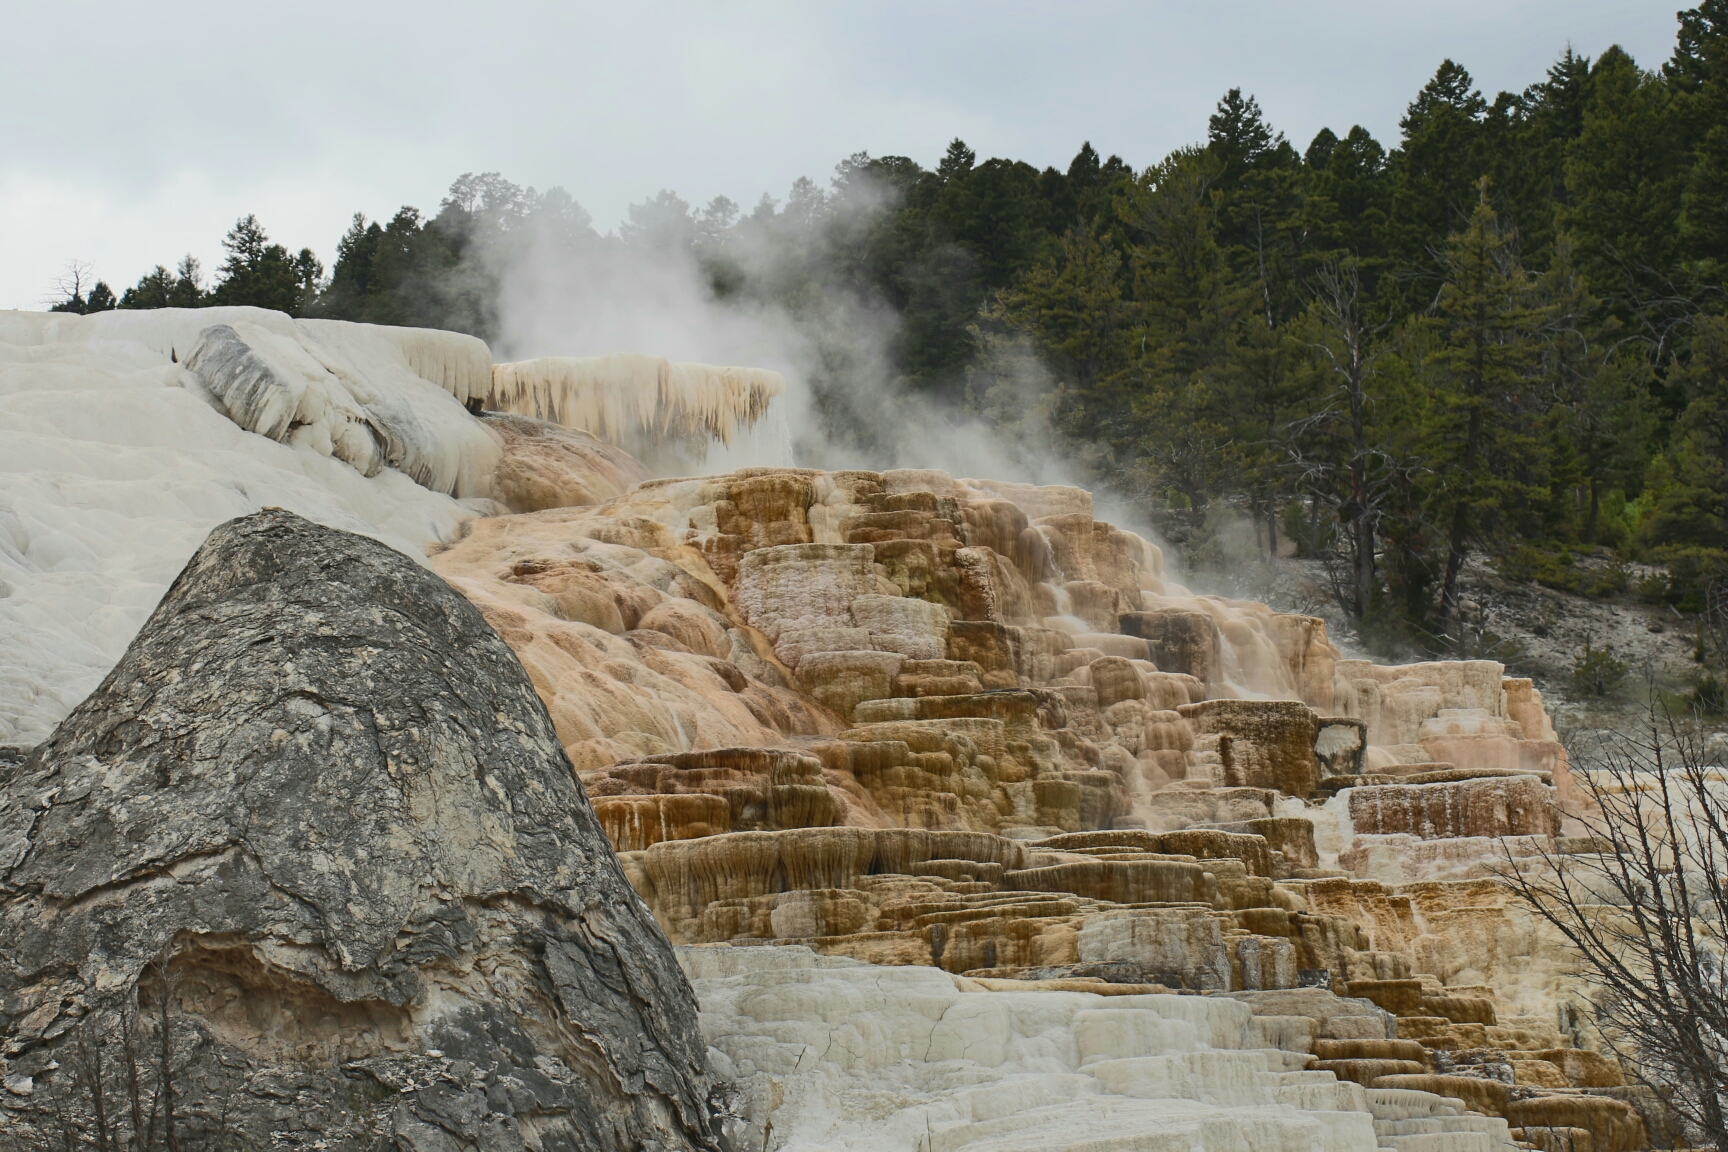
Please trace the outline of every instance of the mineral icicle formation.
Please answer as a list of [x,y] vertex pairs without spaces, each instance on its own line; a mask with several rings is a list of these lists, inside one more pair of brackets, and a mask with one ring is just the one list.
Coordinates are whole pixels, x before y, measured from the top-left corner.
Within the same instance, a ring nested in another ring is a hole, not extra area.
[[704,437],[730,444],[736,435],[757,422],[766,412],[771,400],[784,391],[784,379],[777,372],[676,362],[643,354],[614,354],[591,358],[549,357],[494,366],[486,408],[537,418],[593,434],[616,444],[645,433],[658,438]]
[[0,963],[7,1111],[46,1125],[48,1101],[77,1106],[69,1081],[74,1045],[117,1035],[120,1010],[136,995],[148,1013],[167,991],[184,1060],[177,1087],[182,1138],[208,1137],[219,1122],[230,1146],[314,1141],[442,1152],[451,1148],[710,1148],[703,1049],[696,1035],[696,1004],[664,938],[629,889],[520,664],[470,605],[424,569],[380,544],[273,511],[230,522],[212,532],[103,685],[6,777]]
[[[1192,592],[1168,578],[1156,545],[1095,517],[1089,493],[912,470],[827,472],[781,466],[664,480],[595,435],[721,439],[761,417],[779,378],[636,356],[498,364],[471,338],[219,309],[56,318],[0,312],[0,484],[0,773],[7,882],[2,1117],[29,1110],[72,1036],[128,999],[161,1004],[163,955],[175,1010],[208,1045],[189,1076],[207,1100],[242,1082],[268,1131],[338,1132],[335,1099],[353,1086],[402,1148],[683,1147],[723,1138],[735,1149],[1303,1148],[1304,1152],[1490,1152],[1514,1140],[1552,1152],[1616,1152],[1676,1142],[1672,1120],[1603,1056],[1561,942],[1512,900],[1497,867],[1588,850],[1569,765],[1536,689],[1486,660],[1383,666],[1341,655],[1316,619]],[[198,554],[121,660],[121,650],[209,528],[270,502],[399,549],[271,513],[225,525]],[[672,945],[702,1004],[699,1024]]]

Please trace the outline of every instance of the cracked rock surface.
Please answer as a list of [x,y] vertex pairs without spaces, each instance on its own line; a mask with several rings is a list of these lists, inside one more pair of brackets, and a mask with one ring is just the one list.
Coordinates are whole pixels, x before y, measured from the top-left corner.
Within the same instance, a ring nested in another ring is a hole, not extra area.
[[42,1122],[48,1100],[78,1098],[69,1077],[74,1045],[113,1043],[126,1005],[154,1022],[166,994],[181,1133],[226,1131],[247,1145],[421,1149],[674,1149],[710,1147],[706,1072],[694,998],[659,928],[627,883],[522,665],[472,605],[419,565],[375,541],[318,526],[278,509],[221,524],[192,558],[116,668],[46,741],[20,760],[0,760],[0,1051],[4,1114],[14,1123]]

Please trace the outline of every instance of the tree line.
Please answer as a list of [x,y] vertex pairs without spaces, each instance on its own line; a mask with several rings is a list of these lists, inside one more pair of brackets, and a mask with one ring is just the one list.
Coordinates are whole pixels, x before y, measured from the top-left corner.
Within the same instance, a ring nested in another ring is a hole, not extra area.
[[992,425],[1005,440],[1083,461],[1095,481],[1129,497],[1195,560],[1204,563],[1223,519],[1249,517],[1266,556],[1294,551],[1324,561],[1339,608],[1368,644],[1469,654],[1479,642],[1461,604],[1466,560],[1485,555],[1506,574],[1587,592],[1623,591],[1630,559],[1660,564],[1669,575],[1644,590],[1692,613],[1728,599],[1728,135],[1728,0],[1708,0],[1680,14],[1674,53],[1657,69],[1644,69],[1617,46],[1592,59],[1567,49],[1537,83],[1489,98],[1449,59],[1414,97],[1390,146],[1361,127],[1321,131],[1299,151],[1238,88],[1222,97],[1200,142],[1140,169],[1084,144],[1065,170],[978,155],[957,139],[931,170],[906,157],[848,156],[825,188],[807,179],[747,210],[722,196],[699,208],[664,190],[605,237],[562,189],[522,189],[495,173],[462,176],[432,216],[407,206],[383,223],[355,215],[328,276],[308,249],[294,256],[247,216],[229,234],[213,288],[204,289],[195,260],[154,270],[117,297],[101,283],[62,308],[257,304],[303,315],[452,328],[497,339],[501,285],[526,255],[577,264],[607,250],[689,261],[720,303],[776,306],[811,333],[813,389],[835,435],[869,446],[881,423],[862,406],[867,374]]

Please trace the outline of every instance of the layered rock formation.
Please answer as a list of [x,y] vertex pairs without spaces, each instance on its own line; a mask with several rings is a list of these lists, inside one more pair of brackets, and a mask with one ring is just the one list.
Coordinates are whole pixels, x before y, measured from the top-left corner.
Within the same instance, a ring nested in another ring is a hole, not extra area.
[[780,942],[879,965],[920,965],[976,980],[1101,982],[1230,995],[1309,996],[1283,1015],[1306,1015],[1340,995],[1377,1002],[1390,1014],[1372,1035],[1312,1029],[1313,1067],[1368,1086],[1430,1090],[1529,1127],[1614,1128],[1605,1145],[1632,1147],[1644,1122],[1617,1075],[1560,1026],[1582,1010],[1557,949],[1491,878],[1505,856],[1559,846],[1570,795],[1567,762],[1533,686],[1484,661],[1385,668],[1339,657],[1319,621],[1191,593],[1166,579],[1156,547],[1092,516],[1080,490],[1014,488],[927,472],[847,473],[756,469],[721,477],[647,482],[604,505],[477,521],[432,564],[483,610],[528,666],[631,880],[674,942],[698,945]]
[[695,1037],[696,1005],[661,933],[628,888],[538,699],[510,651],[467,602],[399,552],[277,511],[226,523],[199,550],[114,671],[50,738],[7,772],[0,821],[4,1105],[14,1137],[21,1126],[49,1133],[66,1110],[95,1125],[88,1051],[97,1050],[121,1079],[127,1014],[161,1017],[172,1031],[179,1139],[229,1145],[446,1149],[711,1147],[703,1048]]

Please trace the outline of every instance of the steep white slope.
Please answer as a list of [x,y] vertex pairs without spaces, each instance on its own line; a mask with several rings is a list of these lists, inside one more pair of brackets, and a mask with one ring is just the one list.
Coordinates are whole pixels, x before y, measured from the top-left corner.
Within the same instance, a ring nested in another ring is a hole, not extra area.
[[[1270,1046],[1295,1035],[1286,1018],[1255,1019],[1246,1003],[1220,997],[993,991],[933,968],[874,966],[791,946],[680,948],[680,959],[699,998],[713,1076],[734,1085],[732,1147],[875,1152],[1374,1152],[1391,1115],[1367,1090],[1322,1071],[1302,1071],[1304,1054]],[[1425,1152],[1511,1152],[1506,1121],[1464,1114],[1456,1103],[1424,1093],[1403,1092],[1434,1119]]]
[[[35,743],[100,682],[209,529],[226,519],[274,504],[332,526],[370,535],[416,558],[473,512],[388,466],[368,477],[336,457],[244,430],[227,416],[183,364],[201,332],[215,324],[247,325],[305,346],[310,343],[394,404],[398,426],[414,427],[410,404],[480,427],[462,412],[450,382],[432,385],[406,369],[413,361],[391,330],[347,331],[311,339],[286,316],[254,309],[106,313],[94,318],[0,311],[0,743]],[[459,385],[476,372],[467,338],[433,334],[415,354]],[[426,444],[443,433],[432,426]]]

